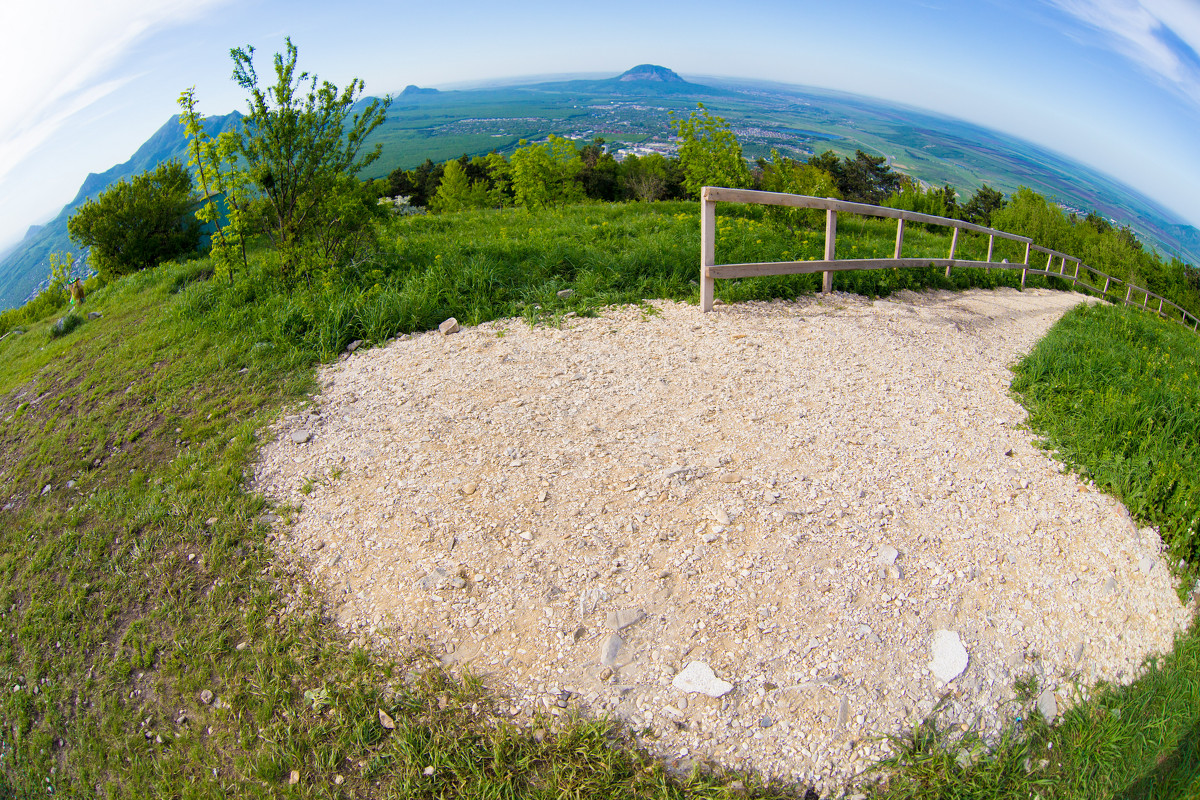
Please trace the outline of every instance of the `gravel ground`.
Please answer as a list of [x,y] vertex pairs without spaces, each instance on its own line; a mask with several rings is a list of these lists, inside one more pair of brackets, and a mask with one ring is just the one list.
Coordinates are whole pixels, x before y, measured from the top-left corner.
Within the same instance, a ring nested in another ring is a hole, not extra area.
[[849,295],[721,307],[707,316],[687,304],[656,302],[538,328],[510,319],[448,334],[424,333],[351,355],[321,372],[322,392],[309,408],[283,418],[256,471],[256,490],[302,510],[275,533],[281,556],[307,565],[341,625],[385,648],[430,647],[446,661],[485,676],[514,718],[583,710],[622,718],[674,768],[711,760],[838,792],[888,749],[881,737],[908,729],[941,705],[940,720],[994,735],[1023,709],[1012,691],[1015,679],[1035,676],[1041,714],[1057,715],[1098,680],[1129,682],[1149,654],[1167,651],[1193,614],[1179,602],[1156,532],[1135,527],[1123,505],[1060,469],[1021,427],[1025,411],[1009,397],[1010,365],[1082,296],[1056,291],[903,294],[875,302]]

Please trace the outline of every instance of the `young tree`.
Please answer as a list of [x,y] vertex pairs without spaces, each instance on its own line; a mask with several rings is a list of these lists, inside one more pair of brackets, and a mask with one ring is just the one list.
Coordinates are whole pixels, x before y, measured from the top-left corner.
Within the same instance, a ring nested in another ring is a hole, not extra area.
[[486,208],[492,204],[486,180],[471,181],[460,160],[446,162],[441,182],[435,195],[429,205],[431,210],[437,212],[449,212],[477,208]]
[[672,119],[671,123],[680,139],[679,156],[685,175],[684,186],[691,197],[699,197],[701,188],[706,185],[734,188],[744,188],[750,185],[751,177],[738,140],[724,119],[710,114],[701,103],[686,119]]
[[231,49],[235,80],[248,94],[249,112],[239,130],[223,133],[216,143],[206,140],[191,89],[182,95],[183,121],[192,140],[192,154],[206,194],[221,192],[230,208],[231,238],[220,233],[215,243],[224,248],[244,242],[244,234],[252,229],[267,234],[278,255],[281,274],[291,277],[302,260],[305,243],[319,232],[331,236],[331,228],[341,227],[349,239],[357,234],[349,227],[362,219],[359,215],[328,216],[320,211],[340,204],[330,202],[331,195],[346,192],[349,185],[340,176],[353,176],[378,158],[380,146],[360,156],[367,136],[384,121],[391,98],[371,100],[361,111],[350,115],[365,85],[356,78],[342,91],[327,81],[319,83],[317,75],[296,71],[297,49],[287,37],[285,55],[274,56],[275,85],[262,89],[253,63],[254,47]]
[[105,278],[122,275],[157,265],[161,261],[195,250],[199,242],[199,224],[190,212],[193,205],[191,177],[186,168],[177,161],[169,161],[152,170],[119,182],[85,203],[68,219],[68,233],[77,244],[90,248],[90,262]]

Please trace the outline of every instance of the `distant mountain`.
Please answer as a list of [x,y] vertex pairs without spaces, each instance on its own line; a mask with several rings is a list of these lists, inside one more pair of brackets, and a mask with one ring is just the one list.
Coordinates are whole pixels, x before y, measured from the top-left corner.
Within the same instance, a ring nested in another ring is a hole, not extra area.
[[648,64],[643,64],[630,69],[615,79],[619,82],[639,81],[671,83],[687,83],[678,74],[671,70],[660,66]]
[[409,84],[397,97],[404,98],[410,99],[415,97],[435,95],[439,94],[439,90],[432,88],[424,88]]
[[[950,184],[964,200],[984,183],[1009,195],[1024,184],[1070,210],[1096,213],[1134,230],[1144,242],[1166,254],[1200,266],[1200,232],[1142,194],[1090,167],[1019,139],[952,118],[875,99],[808,87],[712,77],[684,79],[666,67],[644,64],[611,78],[530,81],[483,88],[441,91],[410,86],[398,95],[384,123],[371,138],[382,145],[382,155],[361,178],[384,177],[397,167],[412,168],[426,160],[443,161],[460,156],[512,151],[521,139],[538,140],[550,134],[588,140],[601,135],[614,152],[671,152],[674,147],[669,113],[688,114],[700,102],[730,123],[748,158],[768,157],[773,149],[798,159],[827,150],[851,157],[857,149],[885,157],[896,170],[932,185]],[[20,304],[48,273],[48,253],[72,249],[66,234],[66,220],[78,205],[116,180],[150,169],[169,158],[185,158],[186,142],[177,119],[170,120],[125,163],[99,175],[88,175],[75,199],[48,226],[32,230],[16,248],[0,258],[0,308]],[[238,123],[237,112],[209,120],[215,133]]]
[[[84,180],[74,199],[64,207],[57,217],[45,225],[31,227],[24,238],[0,259],[0,308],[19,306],[31,297],[37,286],[49,273],[49,254],[57,252],[72,252],[79,259],[83,252],[70,241],[67,231],[67,221],[77,208],[112,184],[154,168],[165,161],[176,159],[187,162],[186,138],[178,116],[174,116],[137,149],[129,160],[100,174],[90,173]],[[236,112],[206,120],[206,128],[214,136],[238,124],[242,115]]]

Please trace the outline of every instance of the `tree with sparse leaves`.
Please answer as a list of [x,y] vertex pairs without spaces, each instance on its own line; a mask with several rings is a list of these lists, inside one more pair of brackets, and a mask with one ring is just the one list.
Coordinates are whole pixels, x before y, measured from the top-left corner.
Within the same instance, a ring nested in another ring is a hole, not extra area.
[[[248,93],[249,111],[240,129],[223,133],[215,141],[205,134],[192,89],[181,95],[182,119],[190,139],[191,159],[206,196],[223,195],[227,214],[218,216],[213,202],[207,205],[209,219],[219,226],[213,244],[231,267],[239,252],[243,264],[245,237],[254,233],[266,234],[278,255],[280,272],[286,277],[293,276],[312,251],[305,246],[315,238],[355,240],[371,216],[348,204],[373,204],[367,193],[357,192],[344,177],[352,177],[379,157],[380,147],[362,153],[367,136],[384,121],[392,98],[374,99],[356,113],[351,113],[363,90],[363,81],[354,78],[343,90],[306,72],[297,72],[297,50],[288,37],[285,52],[274,56],[275,85],[262,88],[253,61],[254,47],[231,49],[235,81]],[[217,216],[228,217],[222,224]]]
[[743,188],[750,186],[751,178],[749,169],[743,156],[741,146],[731,128],[724,119],[710,114],[701,103],[687,118],[673,118],[671,123],[680,139],[679,158],[685,175],[684,186],[690,196],[698,197],[703,186]]

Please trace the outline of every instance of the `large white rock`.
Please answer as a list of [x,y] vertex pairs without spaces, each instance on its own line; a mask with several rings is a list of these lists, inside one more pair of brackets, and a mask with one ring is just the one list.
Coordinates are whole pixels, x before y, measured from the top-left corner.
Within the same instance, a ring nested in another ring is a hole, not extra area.
[[932,660],[928,666],[936,678],[943,683],[948,683],[961,675],[968,665],[968,654],[956,632],[940,629],[935,631],[932,646]]
[[712,669],[704,662],[692,661],[673,679],[672,686],[685,692],[697,692],[713,698],[719,698],[734,688],[733,684],[716,677]]

